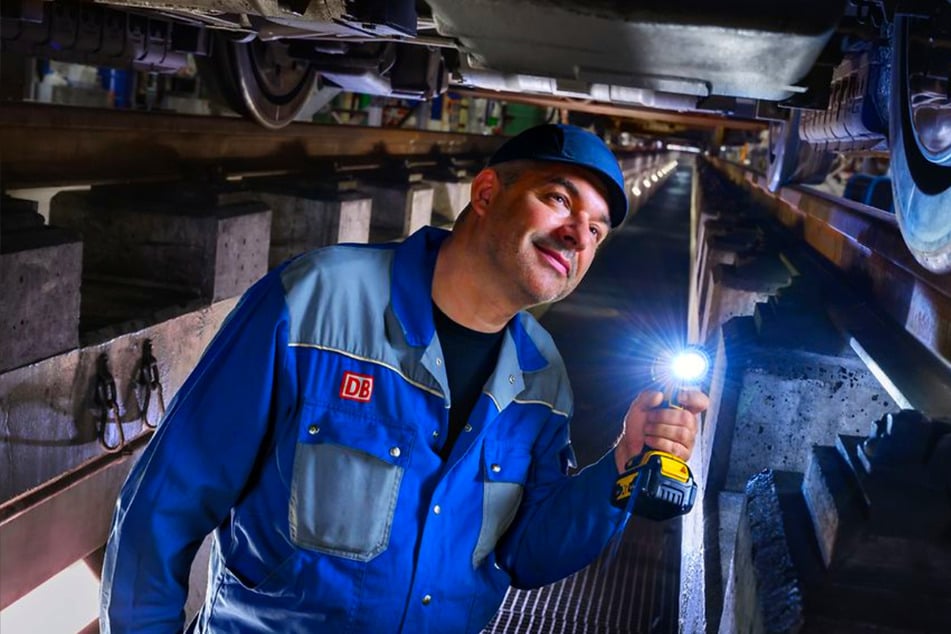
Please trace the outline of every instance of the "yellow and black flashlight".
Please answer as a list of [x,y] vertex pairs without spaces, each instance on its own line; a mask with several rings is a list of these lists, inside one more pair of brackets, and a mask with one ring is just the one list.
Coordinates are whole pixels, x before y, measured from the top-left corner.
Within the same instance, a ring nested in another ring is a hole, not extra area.
[[[630,459],[625,465],[625,471],[616,481],[614,504],[625,508],[633,495],[632,513],[652,520],[665,520],[685,514],[692,509],[696,497],[697,487],[691,471],[685,462],[672,454],[645,446],[644,451]],[[685,387],[698,384],[706,376],[709,366],[709,358],[700,346],[691,346],[677,352],[661,355],[652,367],[652,378],[664,394],[664,402],[658,407],[683,409],[677,401],[677,393]]]

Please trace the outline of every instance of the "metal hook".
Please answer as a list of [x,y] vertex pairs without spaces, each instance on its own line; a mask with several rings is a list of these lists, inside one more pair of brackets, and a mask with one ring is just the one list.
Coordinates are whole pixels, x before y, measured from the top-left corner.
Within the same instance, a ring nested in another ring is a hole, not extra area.
[[[100,354],[98,361],[95,401],[102,409],[99,434],[99,442],[106,451],[112,453],[122,450],[126,442],[118,405],[116,385],[108,366],[108,360],[105,354]],[[107,430],[110,423],[116,426],[118,438],[117,444],[110,444],[107,438]]]
[[[154,429],[158,427],[158,422],[165,414],[165,404],[162,385],[160,379],[158,364],[153,352],[151,339],[146,339],[143,343],[141,364],[138,382],[145,387],[144,403],[142,409],[142,422],[147,428]],[[159,412],[159,416],[154,423],[150,421],[148,415],[153,391],[157,393]]]

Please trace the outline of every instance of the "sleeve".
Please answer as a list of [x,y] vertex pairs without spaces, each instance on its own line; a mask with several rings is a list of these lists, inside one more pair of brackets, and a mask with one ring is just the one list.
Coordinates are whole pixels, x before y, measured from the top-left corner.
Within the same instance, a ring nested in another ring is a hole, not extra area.
[[224,520],[248,481],[273,421],[292,412],[295,392],[293,373],[287,370],[287,313],[280,276],[276,270],[249,289],[229,316],[170,405],[167,415],[130,473],[119,495],[107,544],[101,584],[100,624],[102,633],[182,632],[190,566],[202,539]]
[[511,576],[513,586],[524,589],[540,587],[566,577],[592,563],[611,542],[623,532],[631,513],[612,505],[612,495],[617,475],[613,452],[609,452],[574,476],[566,475],[566,457],[570,452],[567,421],[562,418],[560,423],[547,426],[553,431],[546,437],[540,438],[534,450],[532,471],[526,484],[525,496],[515,521],[500,543],[498,552],[500,564]]

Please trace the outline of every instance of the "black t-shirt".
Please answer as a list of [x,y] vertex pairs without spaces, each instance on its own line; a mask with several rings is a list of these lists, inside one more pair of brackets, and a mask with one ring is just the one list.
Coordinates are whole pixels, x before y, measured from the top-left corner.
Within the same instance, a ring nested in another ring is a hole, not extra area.
[[484,333],[472,330],[460,325],[449,318],[433,302],[433,311],[436,330],[441,343],[446,369],[452,405],[450,411],[448,436],[438,452],[445,461],[451,452],[456,440],[464,427],[485,384],[495,367],[504,332]]

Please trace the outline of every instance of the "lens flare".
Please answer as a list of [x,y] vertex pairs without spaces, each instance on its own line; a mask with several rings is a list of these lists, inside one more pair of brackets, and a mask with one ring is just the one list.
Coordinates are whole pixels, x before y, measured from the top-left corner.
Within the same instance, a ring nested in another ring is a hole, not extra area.
[[670,362],[670,370],[672,378],[678,379],[686,383],[694,383],[705,377],[709,363],[706,355],[703,351],[692,348],[683,351],[675,355]]
[[651,374],[656,388],[662,391],[670,398],[674,398],[678,389],[690,386],[698,386],[705,378],[709,369],[709,359],[705,351],[699,346],[683,346],[665,350],[655,359]]

